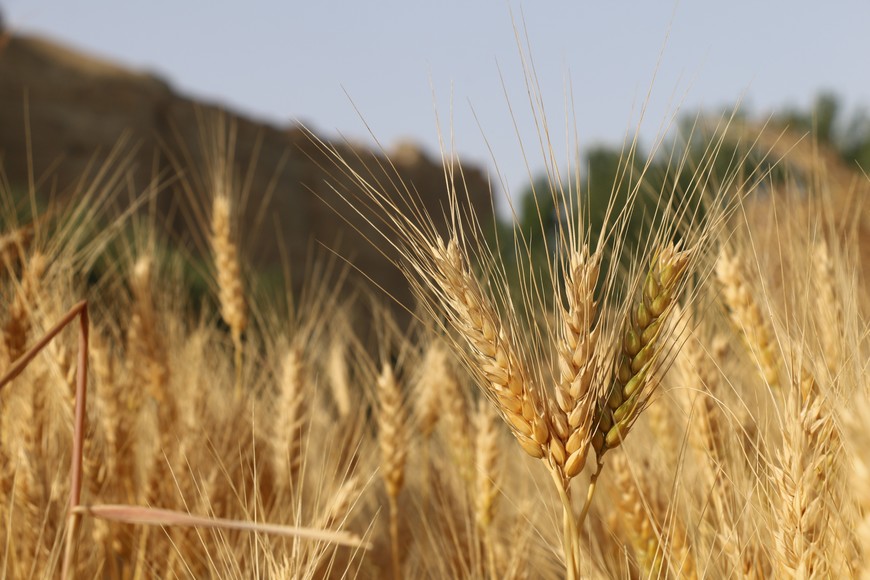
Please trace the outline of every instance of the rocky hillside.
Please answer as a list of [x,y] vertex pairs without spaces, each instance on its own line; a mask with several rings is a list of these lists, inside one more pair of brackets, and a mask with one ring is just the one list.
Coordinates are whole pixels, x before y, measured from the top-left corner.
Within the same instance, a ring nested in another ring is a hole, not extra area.
[[[157,206],[162,223],[180,241],[202,252],[202,219],[197,219],[197,207],[206,207],[211,194],[210,176],[217,160],[228,157],[219,144],[229,144],[238,192],[244,255],[250,266],[265,270],[279,267],[285,251],[293,267],[295,288],[301,287],[305,274],[305,261],[312,248],[331,248],[400,299],[408,298],[407,285],[385,257],[363,239],[368,231],[363,221],[347,209],[332,187],[353,194],[350,179],[340,179],[331,161],[299,126],[278,128],[249,119],[211,104],[194,101],[178,94],[163,80],[91,57],[38,37],[6,36],[0,52],[0,161],[12,186],[24,187],[28,181],[27,127],[38,195],[61,197],[94,180],[103,164],[124,173],[115,195],[121,208],[136,194],[148,190],[150,184],[160,183]],[[389,156],[397,174],[417,194],[433,216],[440,216],[445,194],[442,164],[406,144]],[[332,143],[345,157],[354,159],[357,169],[372,172],[372,178],[385,184],[398,182],[386,176],[387,161],[381,153],[341,143]],[[464,178],[474,211],[484,220],[492,219],[489,186],[481,170],[464,167]]]

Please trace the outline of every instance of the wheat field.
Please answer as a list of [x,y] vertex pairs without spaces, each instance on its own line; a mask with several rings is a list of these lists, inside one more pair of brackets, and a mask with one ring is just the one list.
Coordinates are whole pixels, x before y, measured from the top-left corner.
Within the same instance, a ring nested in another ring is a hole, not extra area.
[[[61,332],[0,390],[0,569],[3,577],[200,578],[870,578],[870,484],[868,294],[858,233],[867,176],[833,171],[823,154],[802,154],[813,137],[767,140],[763,131],[729,126],[701,148],[675,154],[674,167],[692,167],[692,182],[653,192],[654,210],[634,242],[629,224],[632,205],[651,196],[627,149],[621,175],[632,195],[608,204],[602,230],[593,233],[583,182],[551,167],[548,191],[561,214],[544,268],[532,267],[525,239],[494,239],[464,207],[461,171],[453,163],[445,176],[446,230],[418,209],[411,184],[390,190],[321,143],[350,209],[367,217],[377,232],[371,241],[395,257],[416,294],[410,327],[395,322],[385,296],[346,297],[329,268],[312,267],[308,290],[292,301],[267,296],[252,281],[241,249],[229,168],[216,165],[201,227],[209,243],[209,297],[193,301],[183,265],[146,211],[109,217],[109,187],[85,187],[65,205],[19,219],[20,200],[3,187],[0,241],[0,374],[9,369],[76,304],[87,299],[90,322],[87,398],[80,451],[73,447],[79,346],[75,323]],[[783,180],[745,162],[717,166],[726,132],[748,132],[755,147],[789,170]],[[353,320],[358,301],[369,301],[377,342],[361,337]],[[506,243],[521,265],[517,280],[510,278],[499,256]],[[77,486],[69,468],[80,452],[83,473]]]

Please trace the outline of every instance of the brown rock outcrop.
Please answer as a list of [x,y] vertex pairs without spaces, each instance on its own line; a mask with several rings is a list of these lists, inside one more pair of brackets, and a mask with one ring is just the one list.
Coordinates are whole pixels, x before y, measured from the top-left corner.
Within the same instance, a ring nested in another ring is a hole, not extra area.
[[[123,138],[125,144],[120,155],[126,159],[124,189],[116,194],[120,206],[133,194],[145,191],[158,175],[166,185],[157,198],[166,227],[181,240],[196,238],[189,232],[206,227],[190,217],[193,204],[211,199],[208,189],[209,161],[217,143],[214,120],[222,117],[234,132],[232,147],[236,182],[248,185],[240,216],[244,255],[253,268],[267,269],[280,267],[282,243],[293,266],[294,285],[298,291],[305,274],[304,264],[313,242],[331,248],[399,299],[408,302],[408,287],[399,273],[365,237],[373,235],[362,219],[349,209],[332,188],[352,192],[351,179],[341,178],[338,171],[300,126],[280,129],[234,114],[214,105],[194,101],[175,94],[169,85],[153,75],[134,72],[35,37],[7,36],[0,52],[0,161],[11,184],[21,186],[28,184],[28,150],[24,127],[29,127],[31,155],[38,195],[64,195],[91,176]],[[441,216],[446,197],[442,166],[405,143],[393,161],[398,177],[416,192],[433,217]],[[385,184],[398,182],[395,174],[388,181],[386,157],[380,153],[342,143],[333,145],[359,168],[371,168],[375,177]],[[488,181],[478,169],[463,168],[473,210],[484,222],[493,219]]]

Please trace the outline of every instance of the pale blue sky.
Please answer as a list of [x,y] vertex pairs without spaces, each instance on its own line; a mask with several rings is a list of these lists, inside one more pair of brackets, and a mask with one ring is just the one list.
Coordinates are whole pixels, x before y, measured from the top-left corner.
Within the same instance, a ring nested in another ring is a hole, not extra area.
[[869,105],[870,2],[766,1],[630,1],[374,0],[343,3],[311,0],[307,2],[196,0],[0,0],[8,24],[22,31],[45,33],[79,48],[139,68],[157,72],[185,94],[220,102],[251,116],[277,124],[301,120],[329,137],[341,133],[356,140],[368,140],[366,129],[350,102],[351,98],[374,133],[388,148],[399,139],[411,139],[435,155],[438,149],[434,104],[447,128],[452,94],[456,149],[467,161],[495,167],[483,139],[487,137],[510,190],[521,191],[528,179],[508,106],[510,100],[535,172],[542,164],[526,97],[511,17],[524,19],[555,139],[564,159],[565,87],[570,72],[581,145],[621,139],[644,99],[664,45],[643,133],[647,143],[677,100],[687,108],[732,106],[743,94],[751,110],[764,113],[784,105],[806,106],[820,89],[831,89],[843,96],[848,107]]

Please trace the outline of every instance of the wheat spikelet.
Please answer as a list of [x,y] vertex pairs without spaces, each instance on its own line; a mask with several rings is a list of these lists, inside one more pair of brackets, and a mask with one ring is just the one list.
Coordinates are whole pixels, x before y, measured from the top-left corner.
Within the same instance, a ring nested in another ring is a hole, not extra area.
[[599,332],[595,327],[597,305],[594,299],[595,286],[598,280],[601,256],[598,252],[590,256],[588,246],[584,245],[582,249],[571,253],[568,274],[565,280],[565,291],[568,309],[561,309],[562,323],[562,339],[558,345],[559,357],[559,383],[556,392],[557,409],[552,409],[551,416],[554,436],[551,440],[550,454],[560,467],[564,478],[570,479],[580,473],[585,465],[592,433],[591,427],[595,399],[591,388],[593,380],[600,370],[597,346]]
[[211,239],[218,284],[221,316],[230,328],[235,352],[236,382],[235,391],[237,399],[241,396],[242,349],[242,336],[247,326],[247,306],[243,290],[237,248],[231,233],[231,207],[229,197],[225,194],[219,193],[214,196],[212,208]]
[[482,291],[477,280],[467,268],[457,239],[453,237],[446,245],[440,237],[436,246],[430,248],[434,263],[434,275],[442,293],[441,298],[447,306],[452,325],[457,328],[469,346],[476,370],[483,377],[485,390],[495,402],[523,450],[533,457],[543,458],[548,450],[550,432],[542,405],[508,327],[502,323],[494,307]]
[[732,256],[723,249],[716,264],[716,275],[722,287],[722,295],[733,323],[743,337],[759,368],[763,378],[768,385],[774,388],[779,385],[779,363],[771,333],[741,269],[741,262],[737,256]]
[[281,484],[289,485],[296,479],[302,460],[302,446],[307,418],[306,398],[308,395],[305,363],[300,346],[293,346],[288,350],[282,362],[279,394],[274,413],[273,434],[269,442],[272,447],[272,458],[273,466]]
[[656,383],[652,380],[663,346],[658,339],[681,289],[683,277],[689,264],[690,252],[671,244],[661,249],[654,257],[643,285],[641,299],[627,320],[622,342],[621,357],[616,370],[615,380],[605,401],[597,410],[596,432],[591,440],[600,462],[606,450],[618,447],[632,427]]

